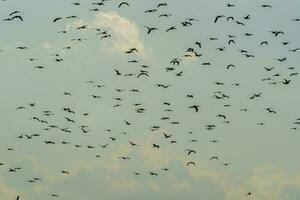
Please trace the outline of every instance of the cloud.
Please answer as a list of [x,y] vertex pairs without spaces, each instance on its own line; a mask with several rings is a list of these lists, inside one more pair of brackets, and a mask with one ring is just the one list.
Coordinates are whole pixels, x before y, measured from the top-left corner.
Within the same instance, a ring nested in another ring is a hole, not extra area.
[[111,191],[118,190],[135,190],[139,188],[140,186],[139,182],[136,180],[124,177],[115,177],[113,178],[112,176],[108,175],[106,180],[108,184],[108,188],[107,190],[111,192]]
[[113,42],[114,48],[120,51],[124,51],[129,49],[130,48],[135,47],[142,53],[144,50],[143,42],[140,39],[138,26],[133,22],[127,19],[122,17],[115,12],[113,12],[103,13],[101,12],[96,15],[96,20],[95,24],[98,26],[107,28],[111,30],[113,34]]
[[0,199],[14,199],[19,195],[21,194],[14,189],[10,187],[1,181],[0,182]]
[[160,191],[160,187],[158,183],[152,180],[149,180],[147,183],[150,189],[157,192]]
[[119,15],[118,13],[114,12],[99,12],[95,17],[95,19],[89,20],[85,20],[81,19],[73,22],[73,24],[66,24],[66,30],[70,30],[75,27],[78,27],[83,25],[87,25],[91,29],[99,28],[105,30],[107,30],[110,35],[111,33],[111,37],[109,40],[109,46],[105,46],[105,50],[109,52],[119,51],[122,52],[134,47],[138,49],[140,55],[144,55],[144,46],[143,42],[140,37],[139,29],[136,23]]
[[256,168],[253,174],[250,178],[246,179],[242,179],[231,174],[225,172],[221,172],[215,171],[200,165],[196,167],[186,169],[194,179],[199,181],[205,179],[210,181],[222,187],[225,195],[225,200],[239,200],[248,199],[246,195],[250,190],[255,198],[255,199],[260,200],[269,199],[276,200],[280,200],[283,192],[286,188],[291,187],[295,187],[300,189],[299,177],[289,178],[288,173],[283,169],[278,167],[266,165],[261,166]]

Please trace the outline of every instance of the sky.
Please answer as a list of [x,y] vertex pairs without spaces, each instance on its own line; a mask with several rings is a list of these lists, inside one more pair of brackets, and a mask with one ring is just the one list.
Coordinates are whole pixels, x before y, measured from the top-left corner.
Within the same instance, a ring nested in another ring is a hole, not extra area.
[[[16,199],[19,195],[21,200],[56,199],[66,200],[95,199],[118,200],[183,199],[243,200],[249,199],[296,200],[300,198],[300,162],[298,156],[300,137],[300,103],[298,67],[300,42],[299,38],[300,24],[299,16],[300,0],[254,0],[250,1],[226,0],[168,0],[162,1],[128,0],[128,5],[117,6],[123,1],[115,0],[104,1],[103,5],[92,5],[97,1],[85,0],[39,0],[8,0],[0,2],[0,95],[0,199]],[[2,20],[19,15],[24,19]],[[179,65],[174,65],[170,62],[175,58],[179,59]],[[147,35],[147,27],[158,28]],[[181,22],[190,22],[191,26],[183,26]],[[158,87],[157,84],[170,85],[166,88]],[[276,36],[270,31],[283,31]],[[132,53],[125,53],[132,48],[138,49]],[[207,125],[216,125],[212,130],[207,129]],[[189,106],[198,105],[198,112]],[[158,17],[162,14],[172,14],[168,17]],[[214,23],[217,15],[225,15],[220,18]],[[173,25],[177,29],[166,32]],[[141,113],[135,111],[142,108],[146,110]],[[157,7],[160,2],[168,5]],[[144,12],[152,9],[157,9],[151,13]],[[9,16],[14,10],[20,12]],[[272,5],[271,9],[261,5]],[[47,140],[56,144],[45,144]],[[142,70],[146,71],[146,75],[140,74]],[[38,134],[28,140],[31,134]],[[132,147],[129,141],[138,145]],[[45,111],[50,111],[49,116],[45,115]],[[73,113],[62,109],[69,108]],[[226,19],[232,15],[234,20]],[[28,47],[23,50],[16,47]],[[201,42],[201,47],[194,43]],[[154,149],[153,144],[160,146]],[[234,43],[227,43],[232,39]]]

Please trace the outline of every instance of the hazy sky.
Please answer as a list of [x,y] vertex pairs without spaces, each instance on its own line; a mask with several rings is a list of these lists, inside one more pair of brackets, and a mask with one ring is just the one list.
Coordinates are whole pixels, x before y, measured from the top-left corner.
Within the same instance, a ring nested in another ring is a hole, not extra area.
[[[97,1],[45,0],[7,0],[0,2],[0,89],[1,93],[0,104],[0,199],[11,200],[20,195],[20,200],[59,199],[66,200],[97,199],[114,200],[123,198],[128,200],[143,199],[189,199],[238,200],[249,199],[296,200],[300,198],[300,161],[298,157],[300,138],[300,106],[298,67],[300,42],[299,38],[300,24],[300,0],[230,0],[185,0],[148,1],[144,0],[128,0],[129,6],[117,6],[123,1],[115,0],[105,1],[103,5],[91,5]],[[189,21],[188,18],[196,19],[191,26],[183,26],[180,22]],[[19,14],[24,20],[2,21]],[[180,65],[173,65],[169,62],[175,58],[180,59]],[[146,26],[159,29],[148,34]],[[136,48],[138,52],[125,54],[131,48]],[[141,70],[146,70],[148,74],[137,77]],[[171,85],[166,89],[156,86],[156,84]],[[189,107],[194,105],[200,106],[198,112]],[[213,130],[206,129],[209,124],[216,125]],[[216,15],[225,15],[214,23]],[[284,31],[276,36],[270,31]],[[152,13],[144,13],[150,9],[158,9]],[[145,109],[144,113],[137,113],[136,109]],[[159,176],[151,176],[148,172],[156,172]],[[156,7],[160,3],[167,3],[167,6]],[[62,108],[68,108],[76,113],[67,112]],[[151,130],[151,126],[160,126],[155,131]],[[158,17],[162,14],[172,14],[168,17]],[[196,151],[188,155],[187,148]],[[173,25],[177,29],[166,32]],[[186,166],[192,160],[196,165]],[[226,7],[227,3],[234,4],[234,7]],[[15,173],[8,171],[20,167]],[[201,48],[194,44],[201,41]],[[47,117],[44,111],[52,111]],[[44,144],[49,140],[56,144]],[[13,11],[22,11],[10,16]],[[166,139],[163,133],[172,136]],[[187,52],[188,48],[193,48],[193,52]],[[129,141],[139,145],[133,147]],[[130,157],[126,161],[119,157]],[[157,150],[152,144],[160,145]],[[69,16],[76,16],[79,18],[65,18]],[[263,3],[272,7],[262,7]],[[226,20],[233,15],[234,20]],[[92,94],[102,98],[92,98]],[[39,134],[27,139],[31,134]],[[54,23],[56,17],[62,18]],[[16,48],[27,46],[24,50]],[[261,93],[259,97],[249,98]],[[76,121],[70,123],[66,118]],[[72,5],[75,1],[81,5]],[[85,29],[76,30],[85,25]],[[203,56],[196,57],[195,52]],[[122,75],[116,75],[117,69]],[[161,120],[162,116],[170,119]],[[64,132],[64,127],[71,132]],[[248,58],[245,54],[255,56]],[[235,66],[227,68],[230,63]],[[29,182],[35,178],[42,179]],[[173,71],[165,70],[174,67]],[[26,109],[15,109],[21,106]],[[174,110],[168,113],[165,109]],[[109,34],[108,38],[100,38]],[[181,72],[183,76],[175,76]],[[65,91],[72,95],[64,95]],[[185,96],[193,95],[192,99]],[[62,170],[70,173],[65,175]],[[99,11],[89,11],[95,8]],[[106,148],[99,146],[107,144]],[[231,39],[235,42],[228,44]],[[162,104],[168,102],[170,106]]]

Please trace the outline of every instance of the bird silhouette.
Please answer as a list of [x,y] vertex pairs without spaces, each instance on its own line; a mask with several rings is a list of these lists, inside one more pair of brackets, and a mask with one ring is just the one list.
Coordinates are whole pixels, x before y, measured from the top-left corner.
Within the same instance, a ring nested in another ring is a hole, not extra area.
[[129,6],[129,3],[127,2],[121,2],[118,6],[118,8],[122,7],[124,5]]
[[144,26],[147,28],[147,34],[150,34],[152,31],[157,30],[159,30],[157,28],[153,27]]
[[195,105],[188,107],[191,108],[195,110],[197,113],[199,110],[199,105]]

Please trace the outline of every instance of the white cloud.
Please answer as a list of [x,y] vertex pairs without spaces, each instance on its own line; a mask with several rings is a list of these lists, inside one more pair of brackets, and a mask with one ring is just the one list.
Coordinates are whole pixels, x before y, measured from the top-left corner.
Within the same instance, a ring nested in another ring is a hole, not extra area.
[[108,184],[108,188],[107,190],[111,192],[111,191],[118,190],[135,190],[139,188],[140,186],[139,182],[136,180],[128,178],[122,177],[115,177],[113,178],[112,176],[108,175],[106,180]]
[[136,23],[119,15],[118,13],[114,12],[99,12],[95,17],[95,19],[89,21],[80,19],[76,21],[71,24],[66,24],[66,30],[71,30],[72,28],[81,26],[86,24],[91,29],[99,28],[104,30],[108,30],[108,33],[112,36],[109,40],[109,46],[105,46],[105,50],[111,52],[115,51],[119,51],[123,52],[131,48],[137,48],[139,52],[139,56],[144,54],[144,45],[140,37],[139,29]]
[[[21,194],[14,189],[5,184],[4,182],[0,181],[0,199],[16,199],[17,196]],[[23,199],[25,200],[25,198],[23,194],[22,194]]]
[[111,30],[113,34],[113,42],[114,48],[120,51],[124,51],[129,49],[130,48],[134,47],[138,49],[141,53],[145,50],[144,49],[143,43],[140,38],[138,26],[133,22],[127,19],[122,17],[115,12],[111,12],[105,13],[100,12],[100,13],[96,15],[96,18],[95,25],[102,27],[107,28]]

